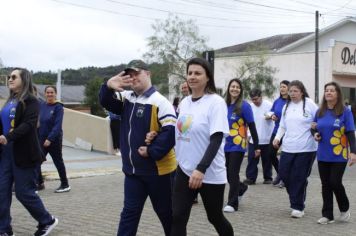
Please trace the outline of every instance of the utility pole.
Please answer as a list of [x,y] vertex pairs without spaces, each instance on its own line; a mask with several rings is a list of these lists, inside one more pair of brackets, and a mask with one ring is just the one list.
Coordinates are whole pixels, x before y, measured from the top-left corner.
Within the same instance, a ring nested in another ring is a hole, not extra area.
[[61,70],[58,70],[57,79],[56,87],[57,89],[57,100],[61,101],[61,86],[62,88],[61,79]]
[[315,13],[315,103],[318,104],[319,102],[319,13],[317,10]]

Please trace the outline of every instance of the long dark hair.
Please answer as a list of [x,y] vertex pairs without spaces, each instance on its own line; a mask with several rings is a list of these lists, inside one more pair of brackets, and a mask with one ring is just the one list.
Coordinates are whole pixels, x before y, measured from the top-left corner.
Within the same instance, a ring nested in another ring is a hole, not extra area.
[[337,116],[341,115],[344,111],[343,99],[343,95],[341,91],[341,88],[338,83],[334,82],[330,82],[324,85],[324,93],[321,105],[317,115],[319,117],[323,116],[328,108],[327,106],[327,102],[325,98],[325,91],[328,86],[334,86],[337,94],[337,101],[335,106],[333,109],[334,114]]
[[[280,83],[280,85],[283,84],[287,86],[288,88],[290,81],[286,80],[282,80]],[[284,98],[283,97],[280,93],[280,98]]]
[[[202,58],[193,58],[189,60],[186,67],[186,72],[188,75],[188,70],[190,65],[198,65],[202,67],[205,71],[206,74],[208,78],[207,84],[205,90],[205,92],[210,94],[215,93],[216,93],[216,89],[214,80],[214,76],[213,71],[209,62]],[[190,88],[189,86],[189,90],[191,90]]]
[[[308,96],[309,98],[309,96],[304,85],[301,81],[297,80],[294,80],[290,82],[288,86],[289,90],[292,86],[294,86],[301,90],[303,103],[303,115],[305,112],[305,101]],[[291,100],[290,96],[288,95],[287,103],[286,104],[286,108],[284,112],[284,116],[286,113],[286,112]]]
[[235,102],[234,105],[235,105],[234,108],[233,112],[240,116],[241,114],[241,110],[243,98],[243,88],[242,84],[240,80],[236,78],[234,78],[230,80],[227,88],[225,99],[227,106],[230,106],[232,101],[230,92],[229,90],[232,83],[235,82],[239,84],[240,88],[240,92],[239,96]]
[[19,72],[20,78],[18,78],[22,80],[22,87],[20,92],[16,93],[11,90],[9,92],[9,96],[7,99],[5,104],[10,101],[10,100],[15,98],[16,99],[24,105],[24,100],[31,95],[34,96],[33,85],[32,80],[32,76],[30,72],[27,69],[23,68],[14,68],[13,71],[18,70]]

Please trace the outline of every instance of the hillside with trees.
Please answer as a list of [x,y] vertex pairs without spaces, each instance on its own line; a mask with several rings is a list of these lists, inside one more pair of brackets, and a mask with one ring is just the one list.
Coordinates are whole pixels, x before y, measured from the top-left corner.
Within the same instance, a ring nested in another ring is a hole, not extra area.
[[[126,64],[121,64],[116,66],[100,67],[85,67],[77,69],[68,69],[62,70],[61,74],[62,78],[62,83],[66,85],[87,85],[89,81],[94,79],[99,78],[106,80],[113,76],[117,74],[125,68]],[[149,65],[152,75],[152,83],[164,94],[168,94],[168,73],[167,66],[157,63],[153,63]],[[33,79],[36,84],[50,84],[55,85],[57,78],[57,71],[52,71],[44,72],[33,72]],[[0,68],[0,75],[8,75],[14,68],[9,67]],[[0,83],[4,84],[5,80]]]

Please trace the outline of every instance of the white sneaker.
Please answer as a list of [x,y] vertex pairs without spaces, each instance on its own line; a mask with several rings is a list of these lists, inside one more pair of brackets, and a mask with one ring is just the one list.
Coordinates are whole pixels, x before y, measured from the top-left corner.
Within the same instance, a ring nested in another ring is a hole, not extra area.
[[325,225],[328,224],[334,223],[334,220],[331,220],[325,217],[320,218],[317,222],[319,224]]
[[232,206],[228,205],[226,205],[223,210],[223,211],[228,213],[232,213],[236,211]]
[[341,212],[340,215],[337,220],[341,222],[347,222],[349,221],[351,216],[350,211],[345,211],[347,212]]
[[302,218],[304,215],[304,211],[300,211],[295,209],[293,209],[291,213],[291,217],[294,218]]

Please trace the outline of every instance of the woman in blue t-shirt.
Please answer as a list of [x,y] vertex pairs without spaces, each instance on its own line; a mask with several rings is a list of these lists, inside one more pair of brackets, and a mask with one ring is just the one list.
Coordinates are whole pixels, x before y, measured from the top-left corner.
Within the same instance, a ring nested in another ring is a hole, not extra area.
[[[275,125],[271,136],[270,143],[270,148],[269,146],[270,153],[269,153],[272,165],[276,171],[277,175],[273,182],[273,185],[276,186],[280,187],[284,187],[283,180],[282,182],[278,174],[279,165],[279,161],[277,157],[278,148],[273,147],[273,141],[276,135],[279,125],[282,114],[282,110],[288,99],[288,86],[290,82],[288,80],[284,80],[280,82],[280,97],[275,100],[271,109],[271,119],[274,121]],[[282,139],[281,142],[279,143],[282,143]]]
[[[350,165],[356,162],[355,130],[353,117],[350,109],[343,105],[343,98],[340,87],[336,82],[329,82],[324,87],[324,96],[320,107],[314,120],[317,123],[312,125],[312,130],[314,137],[319,143],[317,151],[317,156],[319,172],[322,185],[322,196],[323,200],[322,217],[318,221],[319,224],[326,224],[334,222],[333,207],[333,193],[335,196],[341,213],[338,220],[345,222],[350,220],[349,201],[342,183],[342,178],[349,159]],[[347,152],[349,147],[352,152]]]
[[226,102],[228,109],[228,119],[230,131],[230,135],[226,139],[224,151],[225,151],[227,174],[228,182],[230,186],[227,205],[224,208],[224,212],[234,212],[238,210],[239,200],[248,188],[248,186],[241,182],[239,175],[241,165],[247,146],[247,129],[249,128],[253,140],[256,158],[260,155],[260,149],[258,145],[259,141],[252,111],[250,104],[243,100],[243,88],[240,79],[233,79],[230,80],[226,94]]

